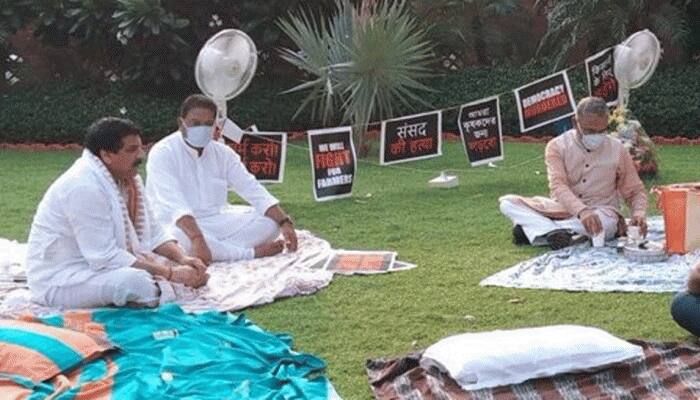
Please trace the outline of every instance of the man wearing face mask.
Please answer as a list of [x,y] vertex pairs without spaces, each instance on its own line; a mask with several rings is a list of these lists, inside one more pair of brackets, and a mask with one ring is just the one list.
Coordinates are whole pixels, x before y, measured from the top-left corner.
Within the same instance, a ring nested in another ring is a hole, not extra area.
[[[179,130],[164,138],[152,147],[148,156],[146,189],[149,200],[154,206],[157,218],[164,226],[168,226],[183,247],[193,256],[201,259],[208,263],[212,261],[230,261],[275,255],[283,251],[286,243],[287,250],[296,251],[297,239],[292,220],[279,205],[279,201],[268,192],[247,170],[236,153],[226,145],[217,141],[220,131],[214,127],[217,109],[212,100],[200,94],[195,94],[187,98],[182,104],[178,121]],[[233,191],[252,206],[232,206],[227,202],[229,189]],[[225,124],[235,125],[232,121],[226,120]],[[284,240],[278,240],[281,231]]]
[[513,240],[515,244],[549,245],[553,250],[566,247],[588,237],[608,240],[626,233],[627,224],[621,213],[621,200],[625,201],[629,207],[631,215],[631,224],[639,227],[642,235],[646,235],[647,228],[646,221],[647,198],[645,188],[638,175],[630,154],[620,141],[608,135],[608,108],[604,100],[596,97],[586,97],[579,102],[574,119],[574,128],[550,141],[545,149],[545,161],[547,168],[550,193],[550,198],[537,196],[530,198],[514,195],[505,195],[499,199],[501,212],[513,222]]
[[147,306],[158,305],[165,279],[197,288],[207,282],[206,267],[201,260],[186,255],[171,236],[167,235],[156,221],[146,200],[138,168],[144,157],[140,131],[131,121],[117,118],[102,118],[87,129],[83,154],[71,167],[52,184],[39,204],[29,235],[27,253],[27,280],[34,301],[51,306],[75,308],[133,304]]

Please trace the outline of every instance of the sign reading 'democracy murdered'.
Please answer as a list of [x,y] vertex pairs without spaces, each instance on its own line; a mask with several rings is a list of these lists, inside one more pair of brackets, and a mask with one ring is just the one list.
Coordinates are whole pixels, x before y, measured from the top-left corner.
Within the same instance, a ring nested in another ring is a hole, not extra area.
[[514,90],[519,114],[521,132],[526,132],[570,116],[574,114],[575,110],[575,103],[566,71],[562,71],[531,83]]
[[442,112],[436,111],[388,120],[382,122],[381,138],[380,163],[384,165],[408,161],[429,158],[441,155],[442,133]]
[[477,166],[491,162],[503,160],[503,150],[501,120],[499,97],[495,96],[466,104],[461,106],[458,118],[458,124],[463,145],[471,166]]
[[241,157],[241,161],[246,167],[249,172],[255,176],[258,181],[268,183],[283,183],[285,160],[286,160],[287,134],[284,132],[259,132],[255,130],[252,132],[244,132],[238,143],[224,136],[224,141],[230,147]]
[[598,53],[590,57],[585,60],[586,70],[588,81],[589,92],[591,96],[599,97],[605,100],[608,106],[615,106],[618,102],[619,90],[618,82],[614,72],[614,48],[609,48]]
[[352,138],[352,131],[351,126],[325,129],[311,130],[307,132],[308,137],[313,179],[313,185],[314,197],[316,201],[322,201],[351,196],[356,168],[356,158]]

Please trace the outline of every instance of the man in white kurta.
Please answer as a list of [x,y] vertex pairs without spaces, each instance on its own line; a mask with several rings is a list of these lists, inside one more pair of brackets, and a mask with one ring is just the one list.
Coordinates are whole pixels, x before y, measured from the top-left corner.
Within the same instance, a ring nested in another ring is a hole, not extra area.
[[[161,140],[153,146],[148,155],[146,191],[149,201],[153,204],[157,220],[169,229],[188,253],[205,261],[230,261],[274,255],[282,251],[286,242],[288,250],[296,250],[296,236],[291,218],[282,210],[277,199],[268,192],[247,170],[236,153],[224,144],[213,140],[216,133],[214,128],[216,107],[211,100],[201,95],[194,95],[187,98],[183,104],[178,121],[180,129]],[[228,190],[233,191],[252,206],[233,206],[228,203]],[[286,241],[276,240],[281,232]]]
[[[51,185],[41,201],[33,221],[28,241],[27,268],[28,284],[34,301],[46,305],[70,308],[115,305],[120,306],[130,303],[152,306],[158,304],[160,293],[155,276],[198,287],[206,281],[203,263],[186,255],[156,222],[143,194],[144,189],[136,170],[143,157],[140,133],[131,121],[114,118],[103,118],[88,128],[83,155]],[[164,263],[166,258],[178,264],[172,266]],[[158,262],[158,254],[164,257]]]

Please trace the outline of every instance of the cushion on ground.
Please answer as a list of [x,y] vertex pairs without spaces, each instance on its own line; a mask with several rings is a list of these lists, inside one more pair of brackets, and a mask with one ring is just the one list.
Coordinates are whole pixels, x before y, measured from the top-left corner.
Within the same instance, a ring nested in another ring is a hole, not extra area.
[[446,338],[429,347],[422,356],[421,365],[424,369],[436,368],[447,373],[466,390],[473,390],[520,383],[533,378],[548,377],[563,373],[593,370],[621,362],[641,357],[643,353],[642,348],[620,339],[600,329],[573,325],[557,325],[543,327],[461,334]]

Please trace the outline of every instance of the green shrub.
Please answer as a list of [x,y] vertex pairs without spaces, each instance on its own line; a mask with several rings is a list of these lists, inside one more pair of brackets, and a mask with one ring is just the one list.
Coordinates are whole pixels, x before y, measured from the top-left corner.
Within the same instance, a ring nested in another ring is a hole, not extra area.
[[[68,81],[12,89],[0,97],[0,142],[19,143],[27,142],[60,143],[81,142],[86,127],[93,121],[104,116],[121,116],[132,119],[142,127],[146,141],[155,141],[176,129],[176,118],[180,103],[187,93],[175,98],[160,98],[137,92],[123,84],[102,84]],[[229,102],[229,114],[241,127],[256,123],[260,130],[281,129],[304,129],[303,120],[290,122],[300,100],[300,95],[278,95],[283,87],[274,87],[266,82],[253,85],[241,96]]]
[[[289,9],[297,8],[302,2],[317,12],[323,12],[332,4],[323,0],[241,0],[237,1],[217,0],[202,1],[198,0],[0,0],[0,68],[5,63],[3,55],[9,51],[5,39],[21,28],[29,27],[45,44],[74,51],[81,56],[74,66],[78,76],[90,76],[94,79],[128,81],[159,91],[194,87],[191,71],[200,48],[207,39],[220,30],[230,28],[240,29],[248,33],[257,45],[262,60],[280,61],[272,56],[276,48],[288,44],[275,22],[280,17],[286,15]],[[276,62],[265,62],[265,69],[275,66]]]
[[[69,81],[26,87],[17,87],[0,96],[0,142],[33,142],[56,143],[81,142],[85,127],[95,119],[108,115],[121,115],[120,108],[125,107],[126,115],[142,126],[147,141],[157,140],[176,128],[175,119],[180,102],[186,94],[168,98],[159,98],[140,93],[123,84],[99,84]],[[700,137],[700,117],[697,108],[700,103],[700,64],[660,68],[648,83],[632,93],[630,107],[651,135]],[[438,92],[425,94],[426,100],[436,108],[450,107],[500,93],[505,93],[501,98],[504,133],[519,136],[515,102],[512,89],[547,75],[548,71],[544,67],[526,66],[517,68],[473,68],[427,82]],[[244,94],[229,103],[229,114],[241,127],[255,123],[262,130],[300,130],[319,127],[305,115],[291,119],[302,99],[300,94],[279,94],[293,86],[296,82],[265,80],[258,76]],[[587,95],[585,74],[581,66],[568,73],[577,99]],[[443,115],[444,129],[456,132],[457,110],[450,110]],[[539,134],[551,134],[551,127],[539,129]]]

